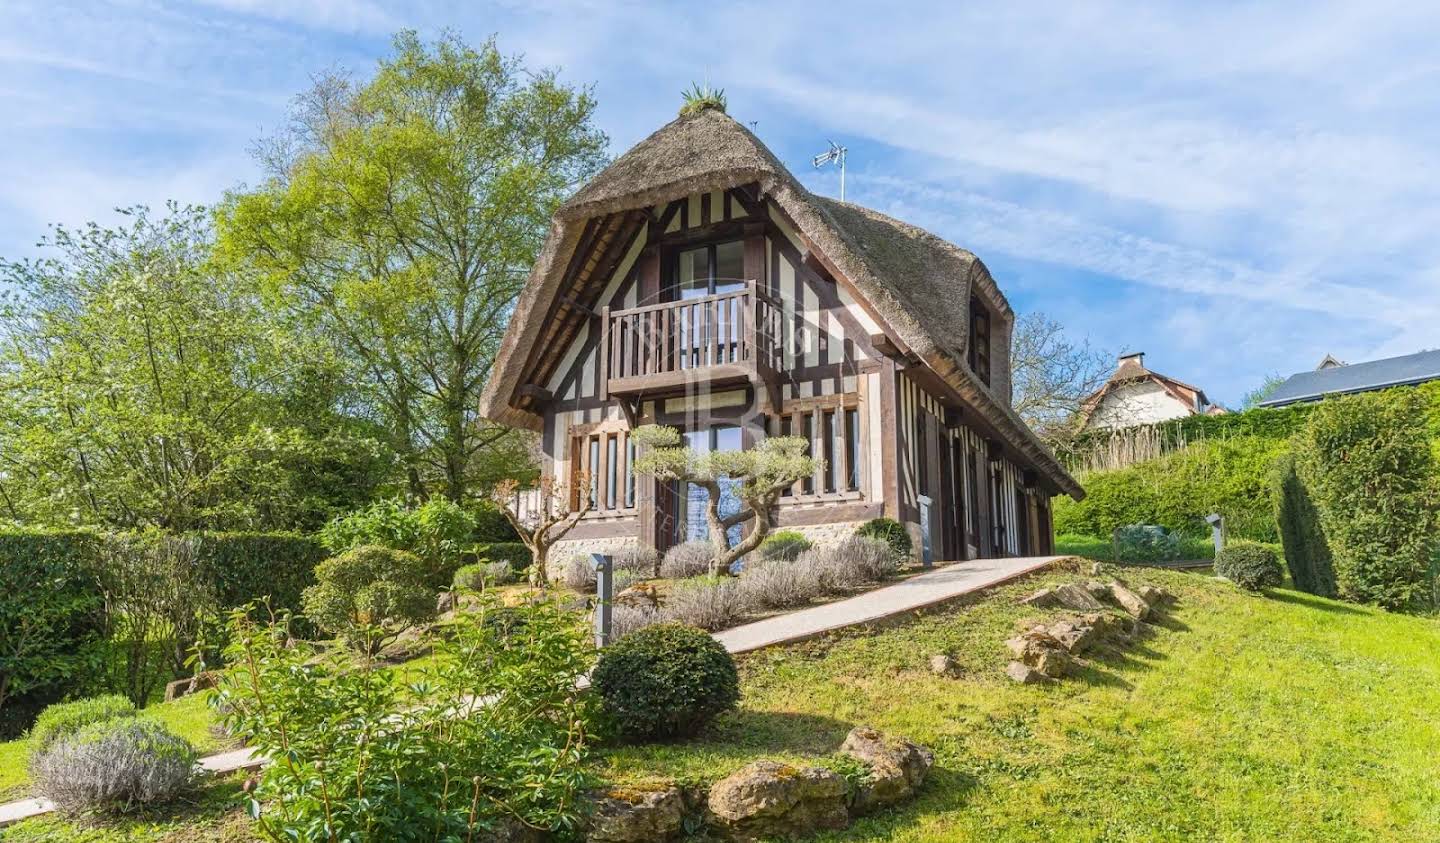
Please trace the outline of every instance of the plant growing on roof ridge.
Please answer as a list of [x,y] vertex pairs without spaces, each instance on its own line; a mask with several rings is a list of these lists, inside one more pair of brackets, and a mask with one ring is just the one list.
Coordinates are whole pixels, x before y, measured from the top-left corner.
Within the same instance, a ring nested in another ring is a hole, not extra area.
[[707,82],[702,86],[699,82],[694,82],[689,89],[682,91],[682,106],[678,114],[683,117],[695,115],[708,109],[713,109],[725,114],[727,107],[727,100],[723,89],[714,88]]
[[[681,433],[673,427],[644,424],[633,431],[634,440],[641,449],[632,469],[636,474],[696,484],[707,491],[705,517],[710,540],[715,549],[710,571],[713,576],[728,571],[730,564],[760,546],[770,532],[772,512],[782,492],[803,478],[813,476],[824,463],[807,455],[809,444],[804,438],[791,436],[767,437],[748,450],[697,452],[685,446]],[[737,512],[721,516],[720,507],[725,479],[737,481],[731,489],[742,505]],[[751,532],[732,547],[728,535],[729,529],[753,519]]]

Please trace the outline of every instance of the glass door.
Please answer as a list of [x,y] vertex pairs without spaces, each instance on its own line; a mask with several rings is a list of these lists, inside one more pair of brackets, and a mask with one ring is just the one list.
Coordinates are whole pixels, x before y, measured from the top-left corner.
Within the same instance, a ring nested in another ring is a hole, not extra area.
[[[705,511],[709,498],[707,490],[699,484],[689,483],[682,492],[678,492],[677,542],[709,540]],[[719,425],[704,429],[684,433],[686,446],[699,453],[740,450],[742,446],[741,428],[733,425]],[[721,489],[719,515],[726,517],[740,511],[742,505],[736,492],[740,481],[732,478],[722,478],[719,482]],[[732,546],[743,537],[743,527],[737,524],[728,531],[727,536]]]

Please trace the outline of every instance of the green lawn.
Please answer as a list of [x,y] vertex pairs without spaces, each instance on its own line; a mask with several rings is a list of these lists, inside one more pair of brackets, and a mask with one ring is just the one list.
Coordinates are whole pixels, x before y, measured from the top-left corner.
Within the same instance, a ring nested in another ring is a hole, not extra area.
[[[831,754],[851,727],[863,723],[918,740],[936,750],[937,766],[918,800],[815,839],[832,841],[1097,840],[1434,840],[1440,819],[1440,622],[1368,610],[1285,591],[1258,598],[1201,575],[1125,568],[1130,582],[1162,584],[1183,598],[1162,630],[1130,651],[1099,658],[1079,676],[1055,687],[1018,687],[1002,677],[1004,642],[1018,623],[1047,614],[1019,606],[1016,599],[1043,583],[1078,576],[1054,573],[1007,586],[970,605],[935,612],[881,632],[847,634],[741,659],[745,696],[741,710],[722,719],[700,739],[681,744],[605,750],[598,763],[613,780],[667,777],[705,784],[761,756],[803,761]],[[249,839],[243,815],[224,807],[237,789],[234,779],[209,784],[188,806],[99,828],[52,819],[23,823],[9,831],[13,840],[156,841]],[[926,670],[929,655],[949,652],[966,670],[962,679],[940,679]],[[205,731],[204,710],[164,715],[178,728]]]
[[[706,783],[760,756],[801,760],[834,752],[850,727],[863,723],[916,739],[937,751],[934,775],[918,801],[819,839],[907,841],[1008,840],[1423,840],[1440,832],[1440,623],[1372,611],[1286,591],[1258,598],[1201,575],[1127,569],[1131,582],[1161,584],[1182,595],[1182,603],[1160,634],[1128,652],[1100,659],[1080,676],[1056,687],[1021,687],[1002,678],[1003,643],[1018,622],[1044,614],[1017,605],[1016,599],[1039,586],[1034,579],[1000,589],[992,599],[925,617],[902,627],[753,656],[743,660],[745,702],[699,742],[611,751],[606,763],[616,778],[664,776]],[[960,680],[933,677],[925,668],[930,654],[948,651],[967,671]]]

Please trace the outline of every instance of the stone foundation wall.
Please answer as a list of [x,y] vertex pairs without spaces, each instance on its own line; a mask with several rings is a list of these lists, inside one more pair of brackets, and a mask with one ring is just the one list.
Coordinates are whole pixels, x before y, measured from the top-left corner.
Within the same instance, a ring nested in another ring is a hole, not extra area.
[[574,555],[598,553],[612,556],[620,551],[638,548],[641,542],[637,536],[625,536],[600,539],[586,539],[564,540],[556,543],[549,552],[548,573],[552,578],[558,574]]
[[816,547],[834,546],[846,538],[851,537],[864,521],[851,521],[825,524],[810,525],[778,528],[771,533],[782,530],[801,533]]

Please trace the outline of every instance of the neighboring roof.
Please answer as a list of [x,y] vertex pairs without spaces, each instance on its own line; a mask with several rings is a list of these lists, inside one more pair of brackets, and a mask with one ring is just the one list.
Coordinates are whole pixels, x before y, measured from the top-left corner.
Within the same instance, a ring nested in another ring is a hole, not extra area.
[[1344,362],[1327,353],[1317,365],[1315,369],[1320,370],[1347,365]]
[[[1106,396],[1123,386],[1139,382],[1150,382],[1158,385],[1179,402],[1188,406],[1193,414],[1201,412],[1215,414],[1216,405],[1211,404],[1203,390],[1195,386],[1149,369],[1144,366],[1144,353],[1131,353],[1119,356],[1117,367],[1105,384],[1082,402],[1082,411],[1087,421]],[[1223,413],[1224,409],[1220,408],[1218,413]]]
[[1007,404],[979,382],[965,363],[970,295],[977,295],[1008,322],[1014,313],[983,263],[975,255],[923,230],[862,207],[811,195],[750,131],[719,110],[709,109],[668,123],[613,162],[559,209],[548,237],[515,310],[481,402],[481,413],[497,422],[534,429],[539,425],[534,414],[509,405],[524,373],[526,353],[537,340],[542,316],[560,294],[559,284],[587,219],[659,205],[691,194],[755,184],[794,222],[802,238],[859,292],[892,329],[908,351],[918,356],[1000,431],[1001,436],[1064,491],[1079,498],[1084,492]]
[[1278,386],[1259,406],[1272,407],[1319,399],[1331,394],[1344,394],[1377,390],[1392,386],[1415,384],[1440,379],[1440,350],[1431,350],[1408,355],[1360,363],[1354,363],[1295,374]]

